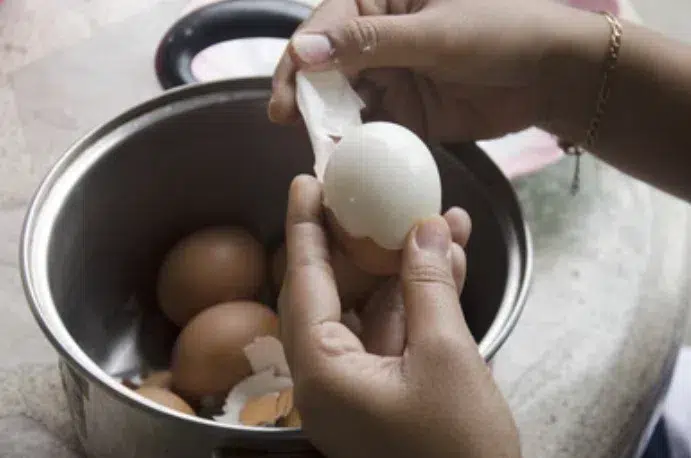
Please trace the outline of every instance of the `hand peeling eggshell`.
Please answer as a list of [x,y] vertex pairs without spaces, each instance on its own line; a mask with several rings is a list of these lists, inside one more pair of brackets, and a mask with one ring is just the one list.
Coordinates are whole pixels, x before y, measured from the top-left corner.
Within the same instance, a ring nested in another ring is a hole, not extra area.
[[314,169],[317,178],[322,181],[329,158],[336,144],[333,138],[341,138],[348,129],[362,124],[360,112],[366,105],[351,86],[345,75],[336,69],[322,72],[306,72],[299,71],[296,76],[296,101],[309,135],[315,157]]
[[282,343],[274,337],[270,336],[257,337],[252,343],[244,347],[244,352],[251,366],[253,373],[259,373],[271,368],[275,369],[277,376],[291,377]]
[[240,415],[248,400],[272,393],[279,393],[285,389],[292,388],[293,384],[291,377],[278,376],[273,368],[271,368],[259,373],[249,376],[235,386],[230,392],[226,399],[222,415],[213,417],[218,422],[231,425],[241,425]]

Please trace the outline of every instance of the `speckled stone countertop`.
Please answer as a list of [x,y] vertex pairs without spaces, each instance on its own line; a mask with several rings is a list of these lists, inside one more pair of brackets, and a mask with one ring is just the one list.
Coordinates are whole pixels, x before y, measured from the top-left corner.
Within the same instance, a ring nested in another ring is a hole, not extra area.
[[[608,457],[631,456],[664,390],[684,330],[688,300],[689,212],[685,205],[628,178],[589,157],[584,161],[582,193],[573,198],[567,193],[573,165],[567,160],[516,183],[535,241],[535,272],[532,292],[519,326],[495,360],[494,371],[519,421],[526,457]],[[57,357],[35,324],[24,299],[17,270],[17,242],[26,205],[39,180],[64,149],[81,134],[133,104],[160,92],[153,73],[152,55],[158,39],[188,3],[184,0],[4,0],[0,6],[0,293],[0,335],[4,345],[0,350],[0,457],[71,458],[79,456],[55,362]],[[649,12],[656,26],[668,24],[654,13],[653,0],[641,1],[644,20]]]

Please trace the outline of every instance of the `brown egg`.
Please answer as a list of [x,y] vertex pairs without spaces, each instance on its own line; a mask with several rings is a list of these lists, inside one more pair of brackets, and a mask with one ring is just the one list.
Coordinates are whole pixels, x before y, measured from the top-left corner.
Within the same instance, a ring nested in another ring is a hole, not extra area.
[[[357,266],[340,250],[335,246],[331,248],[331,262],[337,286],[343,309],[348,310],[355,307],[360,300],[368,293],[373,290],[381,280],[380,277],[365,272]],[[286,254],[285,245],[282,245],[273,256],[272,274],[275,288],[280,289],[286,270]]]
[[181,332],[174,348],[172,360],[173,386],[176,392],[191,400],[198,401],[205,397],[224,397],[233,386],[252,373],[251,366],[242,349],[258,337],[265,336],[279,337],[278,317],[271,309],[259,303],[248,301],[236,301],[218,304],[203,311],[193,318]]
[[226,301],[254,299],[265,277],[266,262],[264,248],[253,236],[243,229],[227,227],[217,227],[200,230],[186,237],[176,244],[166,257],[158,274],[157,294],[160,308],[169,319],[180,326],[184,326],[195,315],[210,306]]
[[163,371],[159,371],[151,372],[146,378],[142,380],[141,386],[151,386],[169,389],[172,385],[172,372],[168,370]]
[[190,415],[195,415],[195,411],[180,397],[167,389],[151,385],[144,385],[135,391],[135,392],[147,398],[152,401],[176,411]]
[[381,247],[369,238],[357,238],[353,237],[344,230],[333,215],[327,208],[326,214],[327,224],[330,232],[333,236],[337,245],[352,262],[363,271],[372,275],[381,276],[393,275],[399,273],[401,260],[401,250],[389,250]]

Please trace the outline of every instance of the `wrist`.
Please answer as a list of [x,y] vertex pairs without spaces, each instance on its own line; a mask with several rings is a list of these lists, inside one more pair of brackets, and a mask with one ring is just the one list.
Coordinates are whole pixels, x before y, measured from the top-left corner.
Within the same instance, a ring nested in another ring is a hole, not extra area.
[[578,10],[568,7],[560,7],[554,9],[549,30],[549,46],[542,61],[540,86],[542,90],[542,128],[566,140],[574,142],[583,142],[591,120],[595,114],[599,90],[603,80],[604,64],[607,54],[611,33],[608,23],[600,14]]

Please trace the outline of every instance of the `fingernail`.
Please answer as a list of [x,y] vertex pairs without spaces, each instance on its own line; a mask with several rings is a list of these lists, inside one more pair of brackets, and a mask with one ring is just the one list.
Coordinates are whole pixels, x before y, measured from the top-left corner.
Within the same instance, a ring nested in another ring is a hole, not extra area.
[[292,45],[295,52],[300,59],[305,63],[311,65],[326,63],[330,60],[333,54],[333,48],[329,39],[325,35],[317,34],[301,34],[295,36],[292,40]]
[[415,240],[419,248],[426,251],[434,252],[445,257],[450,250],[452,241],[447,223],[442,217],[436,216],[420,223],[417,227],[415,236]]

